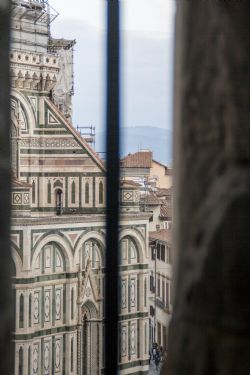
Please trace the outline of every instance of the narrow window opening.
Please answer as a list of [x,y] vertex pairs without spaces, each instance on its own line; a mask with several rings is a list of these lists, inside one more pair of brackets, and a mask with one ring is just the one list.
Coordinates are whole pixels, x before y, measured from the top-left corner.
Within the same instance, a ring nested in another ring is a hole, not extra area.
[[35,204],[36,196],[35,187],[36,189],[35,182],[34,180],[32,183],[32,204]]
[[90,183],[86,182],[85,187],[85,203],[88,204],[89,204],[89,184]]
[[74,340],[75,339],[71,338],[71,372],[75,371],[74,370]]
[[71,187],[71,203],[74,204],[75,204],[76,198],[76,192],[75,181],[73,181]]
[[58,215],[62,215],[63,210],[62,203],[62,190],[58,189],[56,192],[56,214]]
[[29,299],[29,327],[31,327],[32,321],[32,295],[30,292]]
[[24,318],[24,298],[23,294],[20,295],[19,304],[19,327],[22,328],[23,328]]
[[19,366],[18,373],[19,375],[23,375],[23,349],[24,348],[20,347],[19,352]]
[[104,191],[103,187],[103,183],[101,181],[99,184],[99,204],[103,204],[103,199],[104,201],[103,197]]
[[52,182],[48,181],[47,190],[47,200],[48,204],[51,204],[51,183]]
[[72,287],[71,292],[71,319],[74,319],[74,290]]
[[28,352],[28,375],[32,374],[31,373],[31,348],[29,345]]

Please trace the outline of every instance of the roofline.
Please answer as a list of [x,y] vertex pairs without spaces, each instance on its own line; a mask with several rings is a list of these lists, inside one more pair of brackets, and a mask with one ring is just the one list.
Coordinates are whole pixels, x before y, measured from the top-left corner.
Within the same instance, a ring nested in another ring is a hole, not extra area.
[[154,159],[152,159],[152,162],[154,162],[168,169],[172,170],[174,168],[167,166],[167,165],[160,162]]
[[82,146],[86,148],[89,154],[95,161],[102,170],[104,172],[106,172],[106,170],[103,162],[98,155],[89,145],[85,140],[77,131],[74,127],[65,117],[58,109],[53,102],[49,99],[45,97],[44,99],[47,104],[52,107],[53,111],[54,109],[57,115],[58,115],[60,119],[72,134],[79,142]]

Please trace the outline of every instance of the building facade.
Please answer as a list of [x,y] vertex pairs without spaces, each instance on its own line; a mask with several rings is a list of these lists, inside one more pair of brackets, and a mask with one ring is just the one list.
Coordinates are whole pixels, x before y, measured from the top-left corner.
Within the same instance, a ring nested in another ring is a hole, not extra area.
[[149,232],[149,237],[150,259],[149,263],[150,277],[149,311],[150,309],[150,348],[155,342],[167,352],[168,348],[168,330],[172,312],[172,267],[172,233],[171,229],[159,229],[161,230]]
[[[73,93],[72,65],[74,40],[51,39],[49,25],[55,16],[48,3],[42,1],[12,1],[12,46],[10,58],[12,85],[11,100],[12,193],[12,219],[11,238],[13,261],[13,298],[15,302],[15,326],[13,334],[15,349],[14,375],[40,375],[59,374],[98,375],[104,371],[103,359],[105,264],[105,257],[112,250],[105,243],[105,168],[103,162],[71,124],[71,97]],[[124,374],[148,374],[148,344],[149,326],[147,294],[148,290],[148,214],[139,212],[139,194],[135,185],[127,183],[121,186],[120,257],[120,275],[121,297],[119,323],[120,328],[119,373]]]

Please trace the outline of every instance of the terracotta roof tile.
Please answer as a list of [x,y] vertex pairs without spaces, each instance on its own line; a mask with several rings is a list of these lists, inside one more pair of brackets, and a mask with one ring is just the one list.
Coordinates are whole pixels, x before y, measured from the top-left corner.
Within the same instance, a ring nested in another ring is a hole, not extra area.
[[150,241],[157,240],[168,242],[172,243],[172,230],[170,229],[161,229],[158,231],[153,231],[149,232],[149,237]]
[[160,209],[160,213],[159,217],[162,219],[172,219],[172,207],[170,206],[171,207],[164,205],[162,205]]
[[126,168],[151,168],[152,164],[152,152],[150,151],[140,151],[133,154],[129,154],[121,160],[121,167]]
[[161,205],[162,203],[162,201],[156,197],[156,195],[152,193],[150,193],[146,195],[142,195],[140,198],[140,202],[141,204],[152,205]]
[[156,192],[157,197],[172,196],[173,194],[173,186],[169,187],[171,188],[158,188],[158,190]]

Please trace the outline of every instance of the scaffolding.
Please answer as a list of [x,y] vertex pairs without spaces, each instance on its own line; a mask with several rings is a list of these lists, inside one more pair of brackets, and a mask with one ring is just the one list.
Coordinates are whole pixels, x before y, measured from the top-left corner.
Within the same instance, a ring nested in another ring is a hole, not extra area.
[[78,126],[78,124],[76,128],[80,135],[95,149],[95,126]]
[[[29,14],[32,14],[32,18],[35,24],[39,21],[39,23],[43,23],[49,25],[56,19],[59,14],[54,8],[50,5],[48,0],[12,0],[12,12],[15,16],[19,13],[19,18],[20,20],[24,17]],[[18,13],[21,8],[24,11]]]

